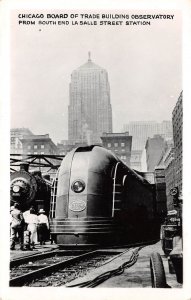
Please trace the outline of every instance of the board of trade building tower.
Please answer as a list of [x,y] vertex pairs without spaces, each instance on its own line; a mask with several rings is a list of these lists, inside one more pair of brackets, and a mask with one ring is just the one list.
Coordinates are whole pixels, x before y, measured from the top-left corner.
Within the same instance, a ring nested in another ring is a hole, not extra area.
[[75,143],[85,143],[90,144],[101,143],[100,136],[102,136],[103,132],[112,132],[112,110],[110,100],[110,88],[108,78],[108,74],[106,70],[92,62],[90,52],[89,53],[88,61],[84,64],[72,72],[71,76],[69,100],[68,113],[68,137],[70,142]]

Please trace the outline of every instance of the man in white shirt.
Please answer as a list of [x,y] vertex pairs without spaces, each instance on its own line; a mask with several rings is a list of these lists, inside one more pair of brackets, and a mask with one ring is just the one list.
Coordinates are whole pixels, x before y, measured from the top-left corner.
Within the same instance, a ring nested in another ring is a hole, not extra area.
[[37,230],[38,218],[36,212],[35,214],[35,210],[32,206],[32,208],[30,208],[30,214],[25,214],[25,222],[28,224],[27,229],[30,233],[30,242],[32,246],[32,250],[37,242]]
[[45,211],[42,209],[39,210],[38,223],[38,237],[41,245],[44,244],[46,243],[44,242],[48,239],[48,235],[49,225],[48,218],[45,214]]

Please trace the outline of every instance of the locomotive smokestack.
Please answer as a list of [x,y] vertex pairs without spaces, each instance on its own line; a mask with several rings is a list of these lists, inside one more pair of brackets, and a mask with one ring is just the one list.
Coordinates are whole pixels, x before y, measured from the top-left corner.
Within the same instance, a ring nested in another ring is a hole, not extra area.
[[29,163],[24,163],[24,162],[20,164],[20,171],[24,171],[28,172],[29,170]]

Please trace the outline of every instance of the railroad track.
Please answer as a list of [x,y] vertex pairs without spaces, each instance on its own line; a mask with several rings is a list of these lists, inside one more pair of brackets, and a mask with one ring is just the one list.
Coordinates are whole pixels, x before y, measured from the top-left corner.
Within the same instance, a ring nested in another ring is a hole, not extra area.
[[88,282],[76,286],[83,287],[92,287],[96,286],[100,283],[112,276],[116,276],[132,265],[137,261],[140,249],[141,249],[149,243],[132,248],[132,247],[124,249],[126,250],[108,249],[97,250],[86,252],[82,251],[62,251],[60,250],[48,252],[41,254],[37,254],[32,256],[15,260],[10,263],[10,270],[11,268],[9,286],[36,286],[40,287],[45,286],[58,286],[65,285],[76,278],[83,277],[91,270],[96,268],[114,259],[128,251],[133,249],[133,253],[128,261],[118,269],[111,272],[107,272],[100,277],[95,279],[93,282]]
[[[26,285],[37,286],[51,286],[49,285],[57,286],[55,279],[58,281],[58,274],[62,274],[62,283],[65,284],[69,279],[71,277],[71,280],[78,276],[82,276],[90,267],[96,267],[99,265],[99,261],[104,261],[110,258],[114,255],[116,255],[116,252],[112,252],[95,250],[93,251],[81,254],[75,254],[73,250],[70,256],[69,251],[66,256],[66,251],[56,253],[50,253],[42,256],[38,255],[38,260],[37,257],[31,257],[33,261],[27,259],[28,263],[26,263],[26,259],[15,261],[11,263],[12,267],[11,268],[9,286],[22,286]],[[67,275],[71,275],[72,272],[72,276]]]
[[41,253],[37,253],[29,255],[22,257],[17,258],[10,261],[10,267],[11,269],[15,267],[19,266],[23,264],[27,264],[27,263],[39,260],[61,256],[75,256],[78,254],[82,254],[88,251],[78,250],[54,250],[52,251],[53,250]]

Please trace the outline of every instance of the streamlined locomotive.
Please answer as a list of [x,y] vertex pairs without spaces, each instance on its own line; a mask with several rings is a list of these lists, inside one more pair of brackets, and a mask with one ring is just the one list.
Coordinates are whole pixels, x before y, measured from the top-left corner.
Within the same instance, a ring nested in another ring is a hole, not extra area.
[[48,214],[50,208],[51,186],[51,182],[43,178],[40,171],[29,172],[29,165],[26,163],[21,163],[19,171],[16,171],[11,174],[10,189],[11,204],[12,206],[15,202],[19,203],[21,210],[24,211],[28,210],[32,205],[37,212],[42,207]]
[[161,201],[157,195],[157,190],[154,184],[149,183],[143,176],[128,167],[114,154],[110,151],[100,146],[89,146],[74,149],[66,155],[61,164],[58,176],[58,182],[54,216],[51,221],[51,235],[57,244],[68,246],[90,246],[125,245],[141,241],[148,240],[152,237],[159,238],[161,215]]

